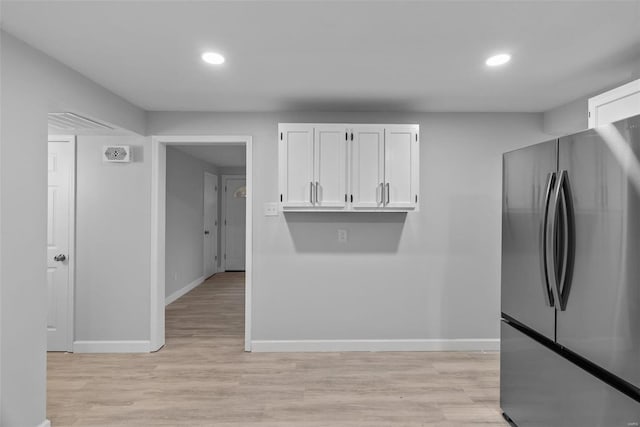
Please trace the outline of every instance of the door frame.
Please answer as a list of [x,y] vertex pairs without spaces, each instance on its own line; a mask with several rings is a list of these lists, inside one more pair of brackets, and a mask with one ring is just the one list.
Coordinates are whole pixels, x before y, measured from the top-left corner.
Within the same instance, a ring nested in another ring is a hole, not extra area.
[[68,266],[69,276],[67,298],[67,310],[66,317],[67,329],[66,346],[68,352],[73,352],[74,337],[75,303],[75,287],[76,265],[75,260],[76,250],[76,190],[77,168],[77,139],[75,135],[48,135],[47,143],[52,142],[59,142],[70,143],[72,147],[72,153],[69,192],[69,215],[68,219],[69,225],[68,246]]
[[151,170],[152,174],[151,185],[152,190],[151,199],[151,264],[150,281],[150,351],[156,351],[165,345],[165,296],[166,190],[166,145],[238,145],[246,147],[246,169],[247,191],[246,209],[245,286],[245,332],[244,347],[245,351],[251,351],[252,313],[252,273],[253,201],[252,180],[253,174],[252,137],[243,135],[189,135],[185,136],[151,136]]
[[[227,241],[226,236],[226,226],[227,214],[226,210],[227,206],[226,195],[226,191],[227,181],[230,179],[243,179],[247,180],[246,174],[244,175],[221,175],[222,187],[225,188],[224,196],[221,199],[221,211],[222,215],[221,222],[221,229],[223,230],[220,237],[221,247],[221,254],[222,254],[220,266],[222,272],[226,271],[226,245]],[[247,189],[247,195],[249,194]]]
[[[205,271],[206,267],[206,260],[204,261],[203,268],[203,275],[205,279],[219,272],[224,270],[219,270],[220,260],[217,256],[218,254],[218,249],[220,245],[220,239],[221,239],[219,231],[220,225],[219,227],[220,221],[218,214],[218,223],[216,233],[216,261],[214,264],[214,272],[210,275]],[[205,196],[204,192],[206,191],[206,176],[209,175],[215,177],[216,187],[219,187],[219,175],[204,170],[203,177],[203,202]],[[218,191],[216,188],[216,207],[219,213],[220,208],[219,203]],[[203,259],[204,257],[204,246],[203,248]],[[204,216],[204,207],[203,209],[203,218]]]

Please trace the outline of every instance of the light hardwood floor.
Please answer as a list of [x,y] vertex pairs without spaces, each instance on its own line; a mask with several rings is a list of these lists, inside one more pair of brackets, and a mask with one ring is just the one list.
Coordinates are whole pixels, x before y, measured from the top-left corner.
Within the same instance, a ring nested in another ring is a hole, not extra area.
[[106,355],[50,353],[48,357],[48,417],[54,426],[273,426],[294,427],[357,426],[450,427],[467,426],[504,427],[498,404],[498,353],[422,353],[418,352],[350,353],[243,353],[244,279],[243,273],[220,273],[169,306],[166,312],[166,347],[154,354]]

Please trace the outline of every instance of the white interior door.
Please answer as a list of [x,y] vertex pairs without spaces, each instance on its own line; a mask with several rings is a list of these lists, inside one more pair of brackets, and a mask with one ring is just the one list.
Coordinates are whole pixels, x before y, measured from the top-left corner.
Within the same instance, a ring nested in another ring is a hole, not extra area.
[[230,271],[245,271],[245,247],[246,225],[246,178],[230,178],[225,181],[225,223],[224,227],[225,237],[225,270]]
[[204,220],[204,246],[203,250],[204,256],[204,277],[209,277],[217,272],[218,260],[218,177],[205,171],[204,176],[204,192],[203,196],[204,204],[204,210],[203,214]]
[[75,138],[71,137],[66,139],[55,140],[50,138],[48,145],[48,212],[47,235],[47,289],[48,293],[47,316],[47,351],[71,351],[72,329],[72,267],[72,240],[74,221]]

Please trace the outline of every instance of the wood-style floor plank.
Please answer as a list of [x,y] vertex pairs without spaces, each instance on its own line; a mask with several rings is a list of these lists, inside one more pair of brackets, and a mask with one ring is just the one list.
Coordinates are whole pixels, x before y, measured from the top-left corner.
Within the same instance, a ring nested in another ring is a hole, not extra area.
[[54,426],[206,426],[233,427],[356,427],[419,426],[452,427],[466,426],[505,427],[498,405],[499,358],[497,353],[430,352],[334,353],[247,353],[243,352],[244,316],[244,275],[240,273],[220,273],[169,306],[166,311],[166,346],[154,354],[80,354],[48,353],[48,417]]

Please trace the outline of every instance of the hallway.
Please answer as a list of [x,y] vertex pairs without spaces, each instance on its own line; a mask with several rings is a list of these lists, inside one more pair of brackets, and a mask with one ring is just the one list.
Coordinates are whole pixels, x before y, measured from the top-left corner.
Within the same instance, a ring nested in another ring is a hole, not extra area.
[[347,426],[423,426],[456,427],[474,425],[488,427],[504,427],[498,406],[498,353],[426,353],[414,352],[392,353],[243,353],[244,325],[244,273],[219,273],[166,308],[166,346],[154,354],[48,354],[48,417],[54,426],[272,426],[294,427]]

